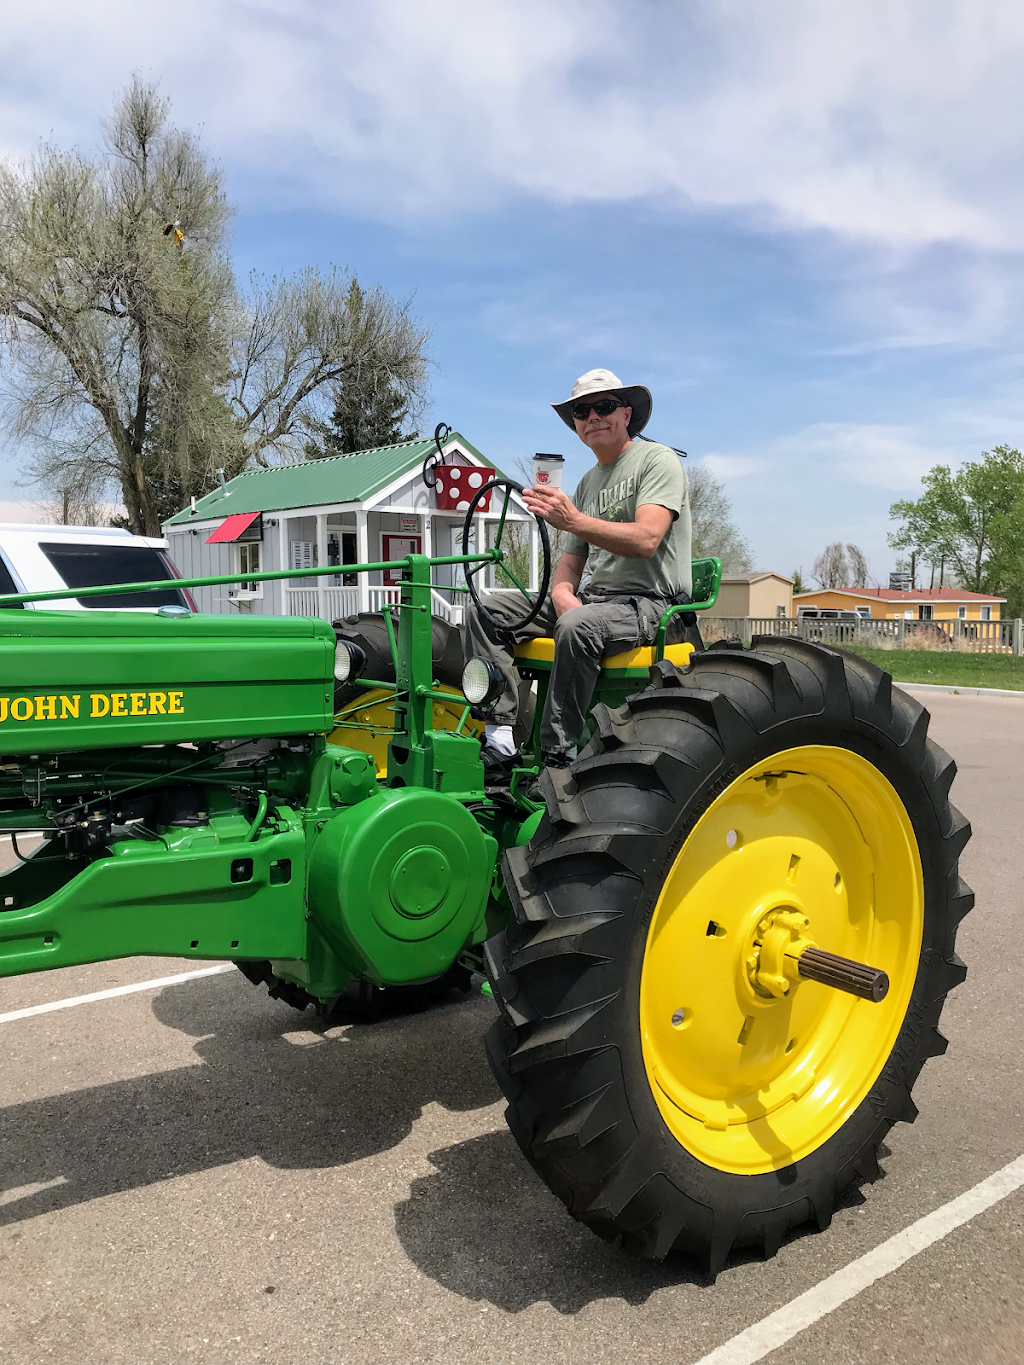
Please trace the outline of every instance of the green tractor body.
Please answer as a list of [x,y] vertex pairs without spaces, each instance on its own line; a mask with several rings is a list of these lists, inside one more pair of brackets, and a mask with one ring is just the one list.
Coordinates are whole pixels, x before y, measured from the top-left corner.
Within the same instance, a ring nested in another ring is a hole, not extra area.
[[[482,939],[499,850],[494,834],[466,808],[484,796],[478,740],[421,728],[395,747],[393,784],[380,783],[366,753],[326,742],[334,727],[335,633],[325,621],[305,618],[235,618],[104,612],[6,611],[0,617],[0,753],[0,831],[46,834],[44,847],[3,877],[0,961],[6,974],[139,954],[274,961],[283,976],[326,1002],[358,976],[383,986],[442,976],[465,948]],[[413,725],[425,717],[423,699],[415,696],[407,712]],[[406,620],[421,627],[425,614],[409,612]],[[429,636],[424,677],[430,691]]]
[[[954,766],[926,737],[927,715],[873,666],[810,643],[764,640],[709,649],[668,643],[674,607],[663,616],[654,645],[605,660],[589,717],[590,737],[571,770],[541,770],[538,736],[552,642],[526,641],[517,652],[519,671],[536,692],[536,715],[510,786],[488,787],[468,701],[437,672],[431,612],[431,565],[501,566],[500,527],[496,548],[470,556],[401,561],[400,603],[380,621],[382,678],[361,676],[367,654],[322,620],[55,610],[0,610],[0,834],[12,836],[17,865],[0,877],[0,976],[142,954],[231,961],[281,999],[329,1011],[347,989],[415,988],[486,970],[500,1014],[486,1044],[493,1070],[509,1100],[508,1123],[531,1163],[577,1218],[649,1256],[690,1251],[717,1271],[732,1246],[755,1240],[771,1255],[788,1228],[813,1217],[824,1227],[842,1185],[877,1172],[874,1153],[892,1122],[913,1116],[909,1091],[924,1059],[942,1050],[936,1025],[946,991],[963,976],[953,950],[955,924],[971,905],[955,866],[969,829],[946,800]],[[695,562],[693,611],[715,602],[722,565]],[[148,588],[121,584],[75,591],[79,599]],[[0,598],[0,607],[57,599],[52,593]],[[258,575],[262,579],[331,573],[317,568]],[[388,715],[386,769],[379,744],[382,712]],[[29,854],[18,836],[44,836]]]

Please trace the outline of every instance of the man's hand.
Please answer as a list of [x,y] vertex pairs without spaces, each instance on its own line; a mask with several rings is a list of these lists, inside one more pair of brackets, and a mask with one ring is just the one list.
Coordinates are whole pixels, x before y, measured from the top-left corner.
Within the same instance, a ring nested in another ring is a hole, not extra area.
[[525,503],[531,512],[539,516],[555,529],[574,534],[581,515],[565,491],[558,488],[550,488],[538,485],[526,488],[523,495]]

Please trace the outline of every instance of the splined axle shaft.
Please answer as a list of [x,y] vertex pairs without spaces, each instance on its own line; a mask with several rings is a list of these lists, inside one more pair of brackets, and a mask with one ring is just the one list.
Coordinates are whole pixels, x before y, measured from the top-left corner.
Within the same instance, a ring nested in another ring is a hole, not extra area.
[[808,946],[800,955],[797,962],[799,976],[845,991],[863,999],[877,1003],[884,999],[889,989],[889,980],[885,971],[829,952],[815,946]]

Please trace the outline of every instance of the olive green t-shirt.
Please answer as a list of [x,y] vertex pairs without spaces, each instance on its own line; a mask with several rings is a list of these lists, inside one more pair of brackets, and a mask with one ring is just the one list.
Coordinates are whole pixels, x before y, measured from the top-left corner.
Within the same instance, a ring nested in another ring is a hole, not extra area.
[[596,465],[583,476],[572,497],[574,505],[585,515],[608,521],[634,522],[639,505],[658,504],[673,512],[673,520],[652,559],[628,558],[611,552],[572,536],[565,547],[568,553],[586,558],[591,575],[590,586],[608,593],[666,598],[692,592],[691,525],[687,476],[680,457],[668,447],[651,441],[633,440],[610,465]]

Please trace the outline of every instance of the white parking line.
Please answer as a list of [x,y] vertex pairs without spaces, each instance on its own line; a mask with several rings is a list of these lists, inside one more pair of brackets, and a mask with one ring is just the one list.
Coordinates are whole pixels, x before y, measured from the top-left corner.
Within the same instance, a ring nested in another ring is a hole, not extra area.
[[6,1023],[49,1012],[78,1006],[140,991],[159,988],[206,976],[235,970],[233,963],[223,963],[211,967],[118,987],[16,1010],[0,1014],[0,1024]]
[[960,1196],[921,1219],[703,1357],[696,1365],[753,1365],[810,1326],[965,1223],[1024,1186],[1024,1154]]

